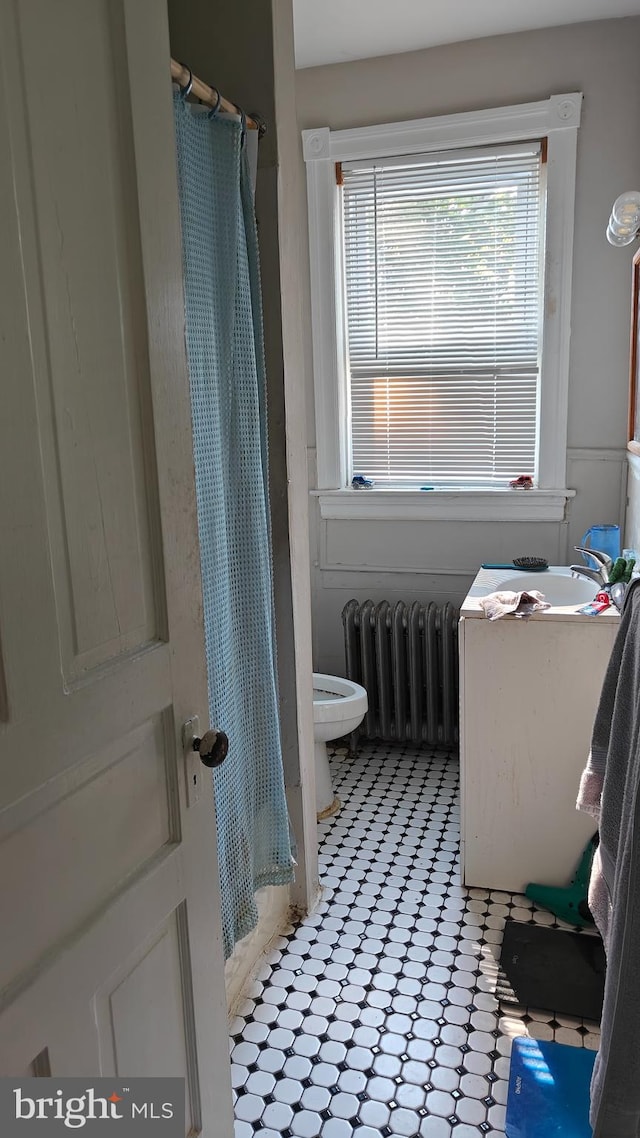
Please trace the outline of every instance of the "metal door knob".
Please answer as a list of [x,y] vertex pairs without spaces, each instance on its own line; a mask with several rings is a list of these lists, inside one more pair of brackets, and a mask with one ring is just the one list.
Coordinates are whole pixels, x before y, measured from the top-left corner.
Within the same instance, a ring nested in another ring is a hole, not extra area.
[[208,730],[202,738],[194,737],[192,744],[193,750],[199,753],[202,763],[209,768],[216,768],[222,764],[228,752],[229,745],[228,737],[224,731],[214,730]]

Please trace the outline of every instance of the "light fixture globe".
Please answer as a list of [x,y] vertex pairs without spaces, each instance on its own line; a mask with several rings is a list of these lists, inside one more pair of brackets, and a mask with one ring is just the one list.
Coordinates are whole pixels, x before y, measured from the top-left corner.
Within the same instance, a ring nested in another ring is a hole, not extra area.
[[640,226],[640,191],[626,191],[617,198],[613,206],[606,233],[607,239],[612,246],[622,247],[633,242],[639,234]]
[[608,242],[615,247],[623,247],[633,242],[636,236],[636,229],[623,228],[621,232],[616,230],[615,224],[611,218],[606,233]]
[[640,226],[640,192],[636,191],[627,191],[619,196],[614,203],[612,211],[612,219],[616,222],[618,226],[630,226],[637,230]]

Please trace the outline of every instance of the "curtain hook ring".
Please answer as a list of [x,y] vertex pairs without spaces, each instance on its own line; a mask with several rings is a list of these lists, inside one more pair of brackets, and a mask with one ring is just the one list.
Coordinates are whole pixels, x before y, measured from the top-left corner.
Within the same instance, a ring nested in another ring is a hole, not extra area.
[[213,87],[212,90],[214,90],[216,94],[216,102],[214,106],[208,111],[207,118],[210,120],[214,118],[218,115],[221,101],[221,96],[220,92],[217,88]]
[[187,65],[181,64],[181,67],[189,73],[189,77],[187,81],[184,85],[178,84],[179,88],[179,92],[182,98],[185,99],[190,95],[193,85],[193,74],[191,70]]
[[261,140],[267,132],[267,122],[261,115],[256,112],[250,112],[250,116],[257,125],[258,133],[258,139]]

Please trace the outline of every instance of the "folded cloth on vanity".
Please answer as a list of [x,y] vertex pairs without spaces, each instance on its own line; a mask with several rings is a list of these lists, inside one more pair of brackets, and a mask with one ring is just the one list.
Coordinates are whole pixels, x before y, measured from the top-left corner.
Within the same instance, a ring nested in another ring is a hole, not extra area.
[[545,610],[551,607],[550,603],[546,601],[543,594],[537,590],[516,592],[507,590],[494,592],[480,599],[479,603],[487,617],[491,620],[495,620],[509,614],[513,614],[518,617],[527,618],[535,612]]

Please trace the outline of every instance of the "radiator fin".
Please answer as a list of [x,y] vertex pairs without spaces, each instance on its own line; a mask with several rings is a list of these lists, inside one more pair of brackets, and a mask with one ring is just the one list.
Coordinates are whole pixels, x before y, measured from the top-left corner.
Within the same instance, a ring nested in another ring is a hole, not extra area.
[[363,685],[369,695],[369,709],[359,732],[371,739],[448,747],[458,745],[458,657],[457,638],[459,610],[449,602],[443,605],[384,601],[375,604],[370,600],[361,603],[354,599],[346,604],[342,612],[347,677]]

